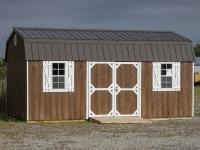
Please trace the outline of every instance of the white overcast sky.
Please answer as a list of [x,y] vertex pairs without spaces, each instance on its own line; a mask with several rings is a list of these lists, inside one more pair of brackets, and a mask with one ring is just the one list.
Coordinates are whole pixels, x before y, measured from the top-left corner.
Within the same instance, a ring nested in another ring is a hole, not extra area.
[[6,40],[11,32],[14,26],[29,27],[58,27],[65,28],[63,27],[71,28],[76,27],[83,28],[112,28],[116,29],[153,30],[167,30],[174,31],[192,40],[193,44],[200,43],[200,0],[0,0],[0,56],[4,57]]

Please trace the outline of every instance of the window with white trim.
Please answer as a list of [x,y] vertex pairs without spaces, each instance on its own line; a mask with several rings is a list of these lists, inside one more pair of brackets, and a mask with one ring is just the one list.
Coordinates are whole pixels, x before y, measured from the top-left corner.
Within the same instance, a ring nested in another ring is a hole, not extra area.
[[43,92],[73,92],[74,90],[74,62],[72,61],[43,61]]
[[152,72],[153,72],[152,78],[153,76],[153,91],[180,91],[181,87],[180,86],[180,68],[181,70],[180,63],[178,62],[154,62],[153,64],[153,68]]

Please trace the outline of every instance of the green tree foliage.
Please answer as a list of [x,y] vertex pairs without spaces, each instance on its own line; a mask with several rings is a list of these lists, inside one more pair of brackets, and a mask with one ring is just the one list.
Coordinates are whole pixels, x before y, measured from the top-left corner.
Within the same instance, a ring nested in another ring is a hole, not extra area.
[[200,57],[200,44],[196,44],[196,46],[194,48],[195,55],[196,57]]
[[6,67],[4,59],[0,59],[0,118],[1,120],[1,115],[4,111],[5,113],[5,109],[6,105],[5,107],[6,101],[6,97],[5,99],[6,95]]

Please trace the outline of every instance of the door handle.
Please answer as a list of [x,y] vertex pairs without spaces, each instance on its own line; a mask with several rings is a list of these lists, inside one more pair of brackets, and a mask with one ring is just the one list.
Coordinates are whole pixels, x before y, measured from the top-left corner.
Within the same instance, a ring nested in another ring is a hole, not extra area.
[[116,87],[115,89],[116,93],[118,91],[118,87]]

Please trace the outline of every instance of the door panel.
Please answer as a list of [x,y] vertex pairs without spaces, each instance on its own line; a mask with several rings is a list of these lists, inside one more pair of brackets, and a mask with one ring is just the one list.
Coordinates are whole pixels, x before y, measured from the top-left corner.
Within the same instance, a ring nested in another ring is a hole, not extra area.
[[124,115],[128,114],[132,114],[136,111],[137,107],[137,96],[134,92],[130,91],[122,91],[118,93],[116,97],[116,109],[118,113]]
[[92,94],[91,99],[91,109],[94,114],[99,115],[104,115],[109,113],[112,109],[112,96],[110,92],[108,91],[96,91]]
[[97,88],[105,88],[109,87],[112,83],[112,68],[107,64],[98,64],[94,65],[91,69],[91,77],[92,85]]
[[90,64],[89,62],[89,68],[88,72],[89,76],[88,82],[89,80],[89,116],[112,116],[113,114],[114,107],[113,103],[114,99],[113,93],[114,89],[113,82],[114,81],[113,76],[113,63],[95,63],[91,62]]
[[134,86],[135,84],[136,86],[137,80],[137,69],[133,66],[135,65],[129,64],[122,64],[117,68],[116,73],[116,80],[119,87],[124,88],[133,88]]
[[138,102],[139,88],[138,74],[139,64],[137,63],[124,62],[118,63],[119,62],[115,63],[116,76],[115,91],[115,103],[116,101],[115,114],[117,116],[138,116],[138,105],[137,100]]

